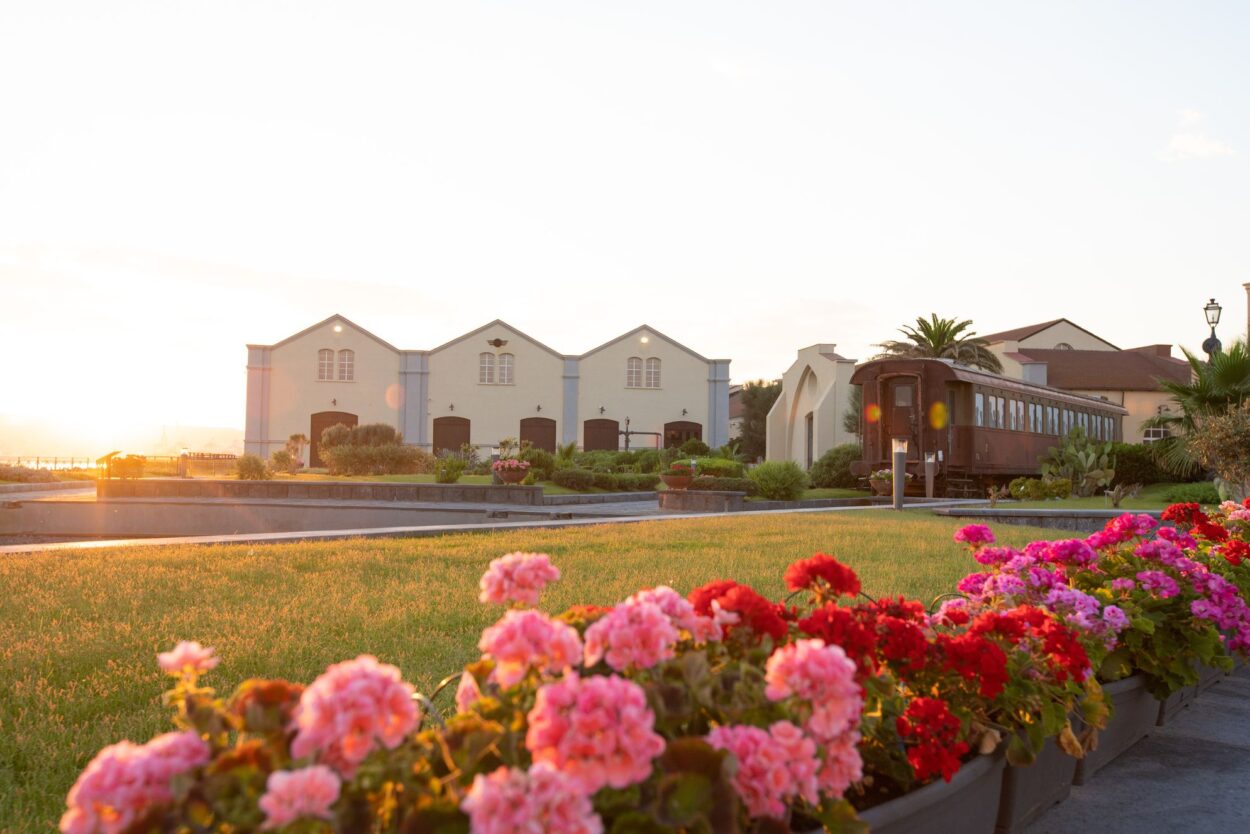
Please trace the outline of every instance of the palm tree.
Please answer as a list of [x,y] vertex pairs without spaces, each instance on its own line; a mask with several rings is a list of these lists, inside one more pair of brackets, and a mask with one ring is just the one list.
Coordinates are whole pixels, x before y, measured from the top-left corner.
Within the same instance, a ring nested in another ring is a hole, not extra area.
[[1002,374],[1002,365],[997,355],[988,348],[988,344],[983,339],[975,338],[975,332],[968,330],[972,323],[970,319],[958,322],[954,319],[939,318],[936,314],[931,314],[930,319],[917,318],[915,328],[905,326],[899,329],[906,336],[906,340],[893,340],[875,345],[883,350],[876,358],[892,357],[931,358],[949,359],[994,373]]
[[1169,435],[1152,443],[1152,451],[1155,458],[1164,468],[1179,476],[1190,476],[1201,468],[1187,441],[1199,428],[1203,417],[1223,413],[1240,406],[1250,398],[1250,353],[1244,340],[1232,344],[1228,350],[1216,352],[1207,363],[1185,349],[1181,348],[1191,368],[1191,381],[1187,383],[1159,380],[1161,389],[1171,394],[1178,411],[1156,415],[1144,422],[1143,428],[1166,428]]

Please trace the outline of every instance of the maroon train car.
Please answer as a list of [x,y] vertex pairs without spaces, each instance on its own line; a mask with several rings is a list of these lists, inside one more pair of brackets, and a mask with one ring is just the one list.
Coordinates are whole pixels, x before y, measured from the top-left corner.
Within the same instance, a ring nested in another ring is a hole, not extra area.
[[908,440],[908,470],[921,478],[926,454],[936,455],[939,493],[970,492],[979,496],[986,483],[1004,484],[1015,476],[1039,474],[1038,459],[1073,428],[1080,425],[1093,440],[1120,440],[1125,409],[1108,401],[1004,377],[942,359],[897,359],[873,360],[857,367],[850,382],[862,386],[864,454],[863,471],[890,467],[893,438]]

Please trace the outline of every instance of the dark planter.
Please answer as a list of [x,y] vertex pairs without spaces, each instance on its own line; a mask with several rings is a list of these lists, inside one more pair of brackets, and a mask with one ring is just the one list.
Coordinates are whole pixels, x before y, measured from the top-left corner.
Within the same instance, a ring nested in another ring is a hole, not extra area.
[[1203,665],[1198,667],[1199,680],[1196,691],[1200,694],[1218,683],[1225,677],[1225,673],[1221,670],[1211,666]]
[[1100,769],[1125,752],[1154,728],[1158,720],[1159,702],[1147,691],[1145,676],[1138,674],[1125,679],[1104,685],[1103,690],[1112,707],[1112,714],[1105,728],[1098,733],[1096,750],[1088,751],[1084,759],[1077,762],[1074,784],[1082,785]]
[[663,474],[659,477],[668,489],[679,490],[684,490],[688,488],[693,481],[693,477],[688,475],[673,475]]
[[1198,692],[1198,687],[1194,685],[1184,687],[1172,693],[1168,698],[1159,700],[1158,707],[1157,726],[1164,726],[1178,715],[1182,710],[1190,705],[1196,697]]
[[528,468],[526,469],[501,469],[495,471],[501,481],[506,484],[518,484],[526,478],[529,472]]
[[892,480],[878,479],[869,479],[870,486],[874,494],[884,496],[892,494]]
[[873,834],[928,834],[932,832],[957,832],[961,834],[990,834],[994,831],[1005,763],[1005,756],[1000,752],[990,756],[978,756],[963,766],[949,783],[938,780],[910,793],[859,813],[860,819],[870,825]]
[[1008,765],[1004,773],[995,834],[1009,834],[1022,831],[1033,821],[1052,806],[1066,799],[1070,792],[1075,773],[1077,760],[1064,753],[1053,740],[1047,740],[1033,765],[1022,767]]

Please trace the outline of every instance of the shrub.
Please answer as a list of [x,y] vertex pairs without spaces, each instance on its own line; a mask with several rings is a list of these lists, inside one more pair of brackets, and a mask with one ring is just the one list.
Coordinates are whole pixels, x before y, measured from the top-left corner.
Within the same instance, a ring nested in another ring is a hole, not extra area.
[[660,481],[659,475],[652,473],[638,473],[634,474],[616,476],[618,481],[618,491],[650,491],[656,489]]
[[272,477],[270,472],[262,458],[254,454],[243,454],[236,461],[237,480],[268,480]]
[[320,440],[321,453],[324,458],[325,450],[347,444],[351,436],[351,428],[342,423],[338,423],[323,430]]
[[622,476],[611,473],[599,472],[595,472],[593,479],[593,487],[607,491],[612,491],[616,489],[617,485],[617,478]]
[[603,450],[577,453],[574,458],[576,468],[602,472],[609,472],[614,471],[616,452]]
[[809,477],[813,487],[822,488],[855,488],[859,479],[851,472],[851,465],[862,459],[862,448],[853,442],[836,446],[826,451],[811,467]]
[[1172,480],[1155,461],[1149,444],[1114,443],[1112,449],[1115,460],[1115,484],[1139,484],[1146,485],[1165,482]]
[[1018,500],[1028,500],[1035,501],[1053,499],[1065,499],[1071,497],[1072,486],[1070,480],[1063,478],[1042,479],[1021,477],[1013,480],[1008,486],[1008,490],[1011,496]]
[[693,490],[716,491],[735,491],[744,492],[749,496],[758,495],[758,488],[755,482],[749,478],[699,476],[694,479],[688,489]]
[[284,448],[274,451],[270,457],[270,461],[273,471],[292,471],[294,468],[293,457],[290,451]]
[[1212,505],[1219,504],[1221,499],[1217,489],[1213,482],[1200,482],[1176,485],[1168,489],[1163,496],[1163,500],[1169,504],[1178,503],[1194,503]]
[[7,481],[23,483],[45,483],[57,480],[51,471],[20,466],[0,465],[0,481]]
[[434,467],[435,482],[442,484],[452,484],[458,482],[467,466],[466,460],[453,456],[447,456],[436,460]]
[[744,473],[744,465],[734,460],[715,457],[702,457],[696,459],[696,469],[699,473],[714,477],[742,478]]
[[530,463],[531,472],[537,480],[550,480],[556,464],[555,456],[543,450],[530,447],[521,453],[520,460]]
[[653,473],[659,471],[662,464],[661,459],[661,454],[658,450],[648,449],[639,452],[635,464],[638,468],[638,471],[644,473]]
[[692,438],[680,445],[679,449],[682,454],[691,457],[704,457],[709,455],[711,450],[707,444],[700,440]]
[[[111,459],[111,477],[126,479],[135,479],[143,477],[146,459],[143,455],[127,455]],[[264,466],[263,461],[260,466]]]
[[1220,414],[1210,415],[1201,422],[1189,440],[1190,449],[1201,464],[1214,471],[1223,484],[1222,490],[1227,490],[1228,496],[1239,502],[1245,498],[1250,487],[1250,401],[1239,407]]
[[393,444],[377,446],[336,445],[321,451],[321,455],[331,475],[362,475],[405,474],[434,471],[433,459],[429,453],[415,447]]
[[796,500],[808,485],[808,475],[794,461],[769,461],[752,468],[746,475],[755,483],[761,496],[774,500]]
[[351,428],[349,434],[349,441],[352,445],[375,446],[391,445],[402,443],[402,437],[393,426],[383,423],[362,424]]
[[595,473],[588,470],[575,468],[571,469],[558,469],[553,473],[552,480],[556,485],[578,491],[585,491],[590,489],[594,486],[595,478]]
[[1091,496],[1110,485],[1116,474],[1113,444],[1093,441],[1081,427],[1077,425],[1063,438],[1059,447],[1051,447],[1046,455],[1040,459],[1042,477],[1056,477],[1069,479],[1076,494],[1080,496]]

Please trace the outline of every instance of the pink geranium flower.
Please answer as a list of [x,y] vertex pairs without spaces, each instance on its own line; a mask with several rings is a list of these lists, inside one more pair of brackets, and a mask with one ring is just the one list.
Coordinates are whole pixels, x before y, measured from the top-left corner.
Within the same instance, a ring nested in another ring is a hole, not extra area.
[[280,827],[302,818],[333,820],[331,806],[339,799],[341,784],[340,778],[331,770],[321,764],[293,771],[277,771],[270,774],[267,781],[266,792],[258,802],[259,808],[266,813],[266,819],[261,827],[264,831]]
[[859,726],[863,701],[859,686],[855,681],[856,666],[838,645],[826,645],[822,639],[803,639],[777,649],[769,658],[765,666],[766,696],[775,702],[792,696],[810,704],[811,714],[806,724],[808,731],[822,741],[831,740]]
[[617,676],[581,678],[573,671],[560,681],[543,686],[538,691],[534,707],[529,711],[526,745],[535,762],[546,762],[567,774],[582,793],[590,796],[606,784],[619,789],[645,780],[651,774],[651,761],[665,749],[664,739],[654,732],[654,713],[647,707],[645,692],[637,684]]
[[493,560],[481,578],[479,585],[481,590],[479,598],[481,602],[500,604],[518,603],[532,606],[537,604],[541,593],[547,584],[560,578],[560,570],[552,565],[547,554],[514,552]]
[[817,773],[820,765],[816,757],[816,744],[795,725],[787,721],[777,721],[767,731],[750,725],[721,726],[716,728],[706,737],[710,745],[734,754],[739,766],[731,781],[751,817],[785,818],[786,802],[800,797],[813,804],[819,803]]
[[637,603],[645,602],[657,605],[669,618],[675,627],[689,633],[695,642],[703,642],[720,640],[722,636],[720,625],[714,618],[700,615],[695,611],[693,604],[675,590],[667,586],[660,586],[635,593],[626,601]]
[[980,524],[969,524],[959,529],[954,535],[954,541],[965,543],[975,548],[984,545],[993,544],[996,540],[994,533],[988,526]]
[[553,620],[541,612],[529,609],[508,611],[499,622],[485,630],[479,642],[479,649],[495,661],[495,667],[490,677],[501,686],[508,687],[518,683],[530,668],[550,673],[559,673],[578,664],[582,655],[582,642],[575,629],[567,624]]
[[172,651],[157,654],[158,663],[164,672],[177,676],[187,673],[198,674],[206,672],[216,667],[220,660],[215,654],[213,648],[201,646],[200,642],[190,641],[180,641]]
[[585,664],[588,668],[604,658],[610,667],[619,672],[631,668],[646,669],[674,656],[674,647],[680,638],[677,629],[659,606],[648,602],[627,602],[617,606],[587,629],[585,636]]
[[197,733],[188,731],[163,734],[141,746],[125,741],[103,748],[90,762],[70,790],[66,800],[67,810],[60,820],[60,830],[65,834],[116,834],[125,830],[152,808],[171,800],[170,780],[175,776],[207,763],[210,757],[210,749]]
[[458,712],[467,712],[473,704],[483,696],[474,676],[466,670],[462,674],[457,686],[455,697]]
[[356,659],[332,665],[304,691],[294,711],[291,726],[296,734],[291,746],[292,757],[298,758],[314,754],[347,778],[352,777],[360,763],[380,744],[387,749],[394,749],[417,725],[419,712],[413,700],[414,688],[403,681],[397,667],[380,663],[371,655],[360,655]]
[[469,817],[471,834],[603,834],[603,822],[594,811],[590,798],[581,792],[569,776],[548,764],[539,762],[526,771],[503,766],[488,775],[477,774],[460,807]]

